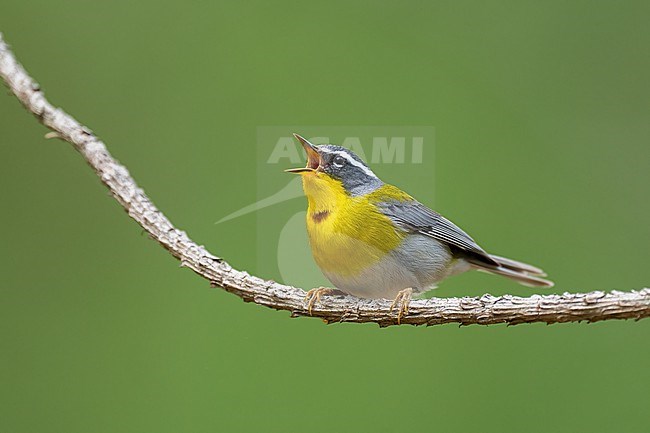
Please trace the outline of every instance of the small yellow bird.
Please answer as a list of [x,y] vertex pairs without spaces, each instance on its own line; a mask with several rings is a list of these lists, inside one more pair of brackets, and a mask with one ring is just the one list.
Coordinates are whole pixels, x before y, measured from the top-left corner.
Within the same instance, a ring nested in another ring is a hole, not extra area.
[[[398,323],[408,312],[408,306],[413,293],[422,293],[433,288],[444,278],[474,269],[504,276],[528,286],[552,287],[553,283],[540,277],[546,276],[542,270],[527,264],[487,253],[468,235],[454,224],[398,188],[382,182],[356,154],[342,147],[329,144],[316,146],[301,136],[293,134],[307,152],[307,165],[285,171],[302,175],[303,188],[308,201],[306,224],[312,253],[317,265],[339,291],[362,298],[381,298],[394,299],[391,311],[396,307]],[[309,291],[306,298],[309,312],[323,294],[331,293],[334,289],[318,288]]]

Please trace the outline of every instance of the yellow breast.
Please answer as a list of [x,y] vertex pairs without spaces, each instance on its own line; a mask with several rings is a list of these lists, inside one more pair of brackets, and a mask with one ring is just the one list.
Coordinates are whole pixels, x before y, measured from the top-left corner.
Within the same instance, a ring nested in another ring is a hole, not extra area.
[[386,185],[371,194],[358,197],[352,197],[346,193],[341,184],[328,176],[317,173],[308,173],[303,176],[303,186],[308,199],[307,228],[310,244],[315,261],[323,271],[344,276],[353,276],[358,274],[380,260],[390,251],[397,247],[405,236],[404,232],[396,228],[390,219],[381,213],[373,203],[393,187]]

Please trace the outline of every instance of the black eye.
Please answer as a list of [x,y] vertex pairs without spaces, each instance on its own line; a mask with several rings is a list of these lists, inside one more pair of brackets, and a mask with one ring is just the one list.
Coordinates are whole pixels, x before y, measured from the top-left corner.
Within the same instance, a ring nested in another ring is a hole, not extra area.
[[341,156],[336,156],[332,161],[334,166],[340,168],[344,166],[345,162],[345,158]]

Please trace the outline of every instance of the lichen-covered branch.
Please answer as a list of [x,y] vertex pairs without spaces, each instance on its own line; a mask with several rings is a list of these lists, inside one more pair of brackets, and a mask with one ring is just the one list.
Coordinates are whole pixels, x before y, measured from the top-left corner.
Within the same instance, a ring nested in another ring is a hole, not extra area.
[[[42,90],[17,61],[0,34],[0,76],[22,104],[38,118],[41,123],[54,131],[47,136],[60,138],[70,143],[83,156],[115,198],[135,221],[186,267],[208,280],[214,286],[219,286],[248,302],[252,302],[279,310],[289,310],[293,316],[309,316],[304,300],[305,292],[301,289],[283,285],[276,282],[259,278],[233,268],[222,259],[215,256],[189,238],[186,233],[176,228],[151,201],[130,175],[127,169],[111,156],[104,143],[95,136],[92,131],[46,100]],[[650,316],[650,289],[622,292],[618,291],[552,295],[535,295],[527,297],[485,295],[479,298],[438,298],[412,301],[408,315],[402,318],[402,324],[429,325],[448,323],[471,324],[523,323],[540,322],[550,323],[580,321],[591,322],[610,319],[640,319]],[[326,296],[312,309],[312,314],[328,322],[374,322],[384,326],[397,324],[396,314],[389,311],[390,300],[364,300],[346,296]]]

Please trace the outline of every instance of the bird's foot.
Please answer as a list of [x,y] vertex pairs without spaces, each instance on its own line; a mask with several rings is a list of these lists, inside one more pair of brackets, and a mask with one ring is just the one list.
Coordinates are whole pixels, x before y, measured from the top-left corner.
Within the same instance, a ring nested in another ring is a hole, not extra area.
[[390,313],[393,309],[397,309],[397,321],[398,325],[401,324],[402,317],[408,314],[408,310],[410,302],[412,298],[413,290],[412,288],[408,288],[398,292],[390,307]]
[[324,287],[314,288],[309,290],[306,294],[304,300],[307,304],[307,308],[310,315],[312,315],[312,309],[316,302],[320,301],[322,295],[330,294],[338,291],[335,289]]

